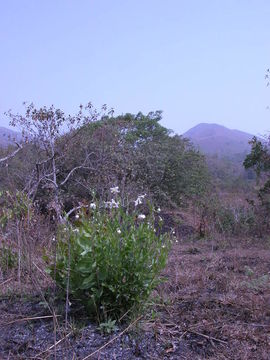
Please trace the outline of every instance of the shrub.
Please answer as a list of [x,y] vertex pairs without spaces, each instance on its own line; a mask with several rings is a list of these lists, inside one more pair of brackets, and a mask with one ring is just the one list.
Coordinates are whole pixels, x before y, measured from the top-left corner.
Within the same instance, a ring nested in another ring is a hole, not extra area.
[[[149,216],[128,213],[113,200],[109,203],[112,209],[96,209],[93,205],[89,215],[81,214],[73,227],[62,229],[57,243],[56,256],[56,281],[64,295],[68,285],[71,301],[82,303],[89,314],[96,317],[99,322],[118,318],[128,311],[140,307],[149,296],[160,280],[160,272],[165,266],[170,243],[168,235],[157,235],[154,226],[154,212],[150,211]],[[53,277],[54,271],[54,264],[51,264],[49,271]]]
[[217,230],[221,233],[229,234],[233,234],[235,230],[236,224],[236,220],[235,215],[232,209],[228,207],[222,206],[221,206],[217,209],[216,216],[216,226]]
[[0,191],[0,236],[2,244],[0,250],[0,266],[6,273],[9,269],[18,268],[18,281],[21,282],[21,276],[23,265],[27,264],[25,255],[27,254],[29,269],[31,269],[30,260],[31,257],[29,251],[31,248],[29,241],[31,240],[30,231],[31,227],[30,222],[34,227],[33,222],[34,207],[33,204],[26,194],[22,191],[17,190],[13,192],[7,191]]
[[224,233],[228,235],[235,235],[252,233],[254,231],[256,224],[256,220],[255,215],[252,209],[247,207],[229,207],[221,206],[216,213],[216,227],[219,232]]
[[210,196],[207,198],[203,198],[197,203],[198,213],[200,221],[199,229],[205,236],[205,231],[208,234],[214,231],[228,236],[244,234],[252,234],[256,233],[259,222],[259,218],[254,206],[247,206],[231,204],[227,204],[219,199],[215,196]]
[[3,273],[5,273],[12,269],[16,268],[18,260],[18,257],[16,252],[9,246],[2,245],[0,248],[0,268]]

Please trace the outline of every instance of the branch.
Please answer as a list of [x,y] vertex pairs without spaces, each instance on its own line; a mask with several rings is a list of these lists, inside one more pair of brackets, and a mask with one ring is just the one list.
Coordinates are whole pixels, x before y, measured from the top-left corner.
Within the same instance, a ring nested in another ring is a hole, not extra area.
[[[80,166],[74,167],[68,174],[65,179],[61,182],[59,186],[63,186],[69,179],[70,177],[76,170],[81,169],[95,170],[94,168],[89,166],[82,165]],[[90,156],[94,154],[94,152],[92,152],[88,154],[85,159],[83,163],[84,164],[86,163]]]
[[69,219],[67,218],[74,212],[81,209],[82,208],[86,208],[89,206],[87,205],[81,205],[76,207],[75,207],[68,211],[65,216],[65,219]]
[[75,171],[79,169],[96,170],[93,167],[81,165],[79,166],[77,166],[70,171],[65,179],[66,180],[63,180],[60,184],[60,186],[66,185],[65,184],[74,172]]
[[46,179],[46,181],[51,182],[57,190],[58,186],[56,182],[48,177],[50,175],[46,175],[42,178],[43,179],[41,180]]
[[0,163],[3,162],[4,162],[15,156],[22,148],[22,146],[20,144],[16,143],[16,144],[18,147],[14,152],[5,157],[0,159]]

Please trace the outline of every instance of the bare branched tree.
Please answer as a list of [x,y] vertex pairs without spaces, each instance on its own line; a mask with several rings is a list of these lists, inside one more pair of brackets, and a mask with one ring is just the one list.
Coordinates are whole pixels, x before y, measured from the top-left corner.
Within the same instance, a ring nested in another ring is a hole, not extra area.
[[63,173],[61,166],[65,159],[65,156],[76,136],[84,129],[86,125],[95,121],[109,113],[105,104],[99,113],[89,102],[86,106],[80,105],[79,112],[74,116],[70,115],[66,116],[63,111],[54,107],[44,107],[37,109],[32,102],[30,105],[26,105],[26,111],[25,115],[13,114],[10,112],[6,113],[10,118],[10,125],[20,129],[22,134],[22,143],[34,147],[35,151],[35,166],[29,180],[29,173],[26,189],[30,198],[34,199],[39,188],[46,189],[50,194],[51,200],[50,207],[55,213],[58,221],[63,221],[63,205],[61,199],[61,191],[66,184],[72,177],[77,172],[81,170],[91,171],[95,170],[91,161],[92,153],[86,152],[84,157],[79,164],[77,164]]

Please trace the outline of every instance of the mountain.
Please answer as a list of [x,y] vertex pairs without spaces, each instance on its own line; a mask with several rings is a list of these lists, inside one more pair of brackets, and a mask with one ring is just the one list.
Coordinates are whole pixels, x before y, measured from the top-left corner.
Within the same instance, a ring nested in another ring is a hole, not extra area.
[[195,146],[203,153],[206,155],[206,161],[214,183],[219,189],[231,191],[233,189],[248,191],[247,189],[254,185],[256,175],[253,170],[246,171],[243,166],[243,162],[246,156],[251,151],[251,146],[249,142],[253,137],[253,135],[242,131],[229,129],[223,126],[217,124],[201,123],[187,131],[183,136],[190,139]]
[[21,138],[21,134],[13,130],[5,128],[0,126],[0,147],[5,147],[9,145],[10,144],[14,143],[14,140],[18,142]]
[[217,154],[221,156],[230,157],[239,154],[244,154],[248,153],[250,149],[250,145],[248,142],[252,139],[253,135],[242,131],[229,129],[223,126],[217,124],[201,123],[192,128],[182,135],[190,139],[193,143],[196,146],[204,153],[208,155],[212,155]]

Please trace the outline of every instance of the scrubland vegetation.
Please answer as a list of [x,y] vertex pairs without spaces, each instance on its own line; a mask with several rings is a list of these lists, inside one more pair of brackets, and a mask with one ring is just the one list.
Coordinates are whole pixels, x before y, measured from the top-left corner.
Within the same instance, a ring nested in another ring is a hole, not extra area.
[[12,125],[23,134],[19,144],[1,148],[0,159],[0,302],[1,322],[0,349],[2,359],[86,359],[90,358],[105,359],[269,359],[270,348],[269,201],[269,180],[270,158],[268,144],[253,138],[251,152],[244,161],[245,170],[238,158],[232,162],[214,156],[204,157],[189,141],[160,125],[161,112],[127,114],[116,116],[104,106],[99,112],[89,103],[73,117],[54,107],[37,109],[30,103],[24,115],[9,114]]

